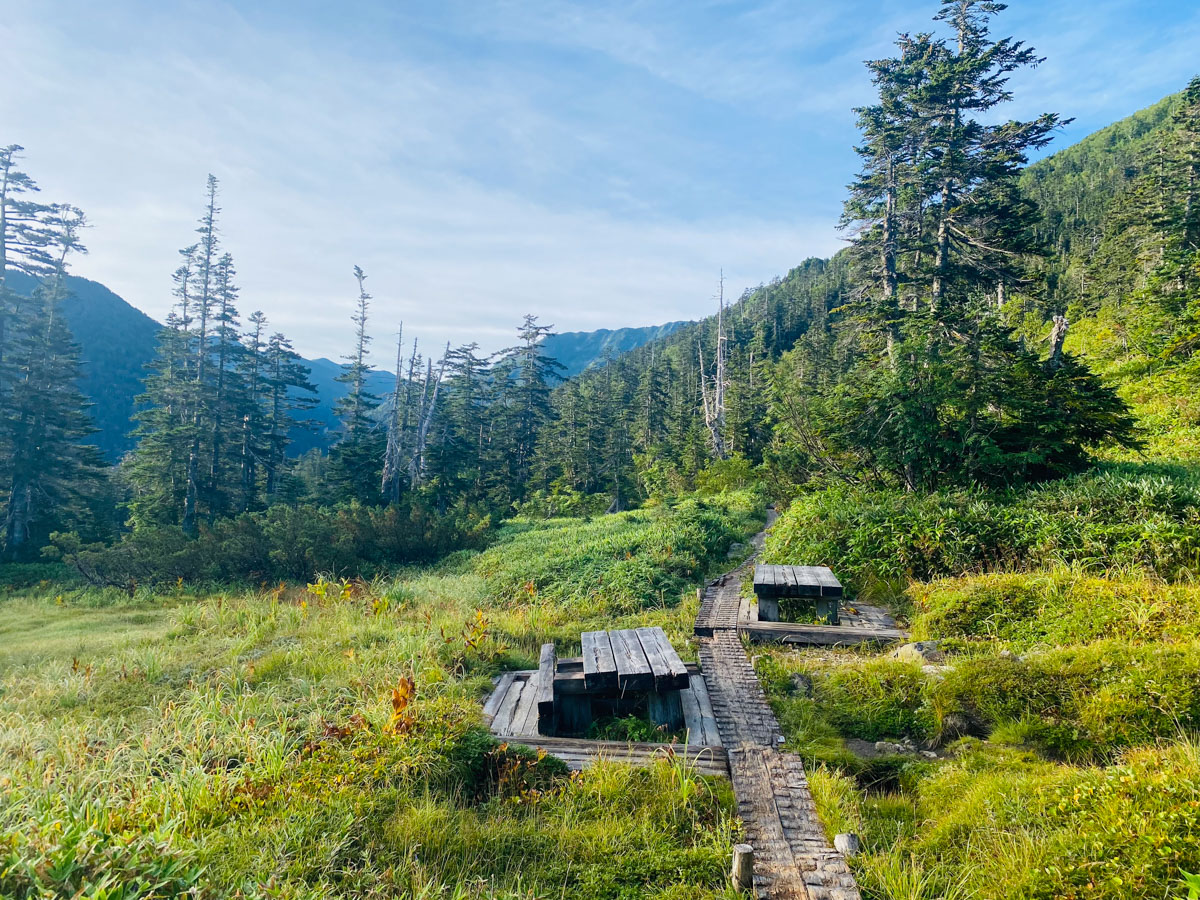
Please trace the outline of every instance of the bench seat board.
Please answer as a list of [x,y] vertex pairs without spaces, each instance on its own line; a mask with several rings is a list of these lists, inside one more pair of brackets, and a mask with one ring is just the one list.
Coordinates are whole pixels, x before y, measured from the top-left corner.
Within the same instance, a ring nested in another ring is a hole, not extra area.
[[687,669],[670,643],[661,627],[642,627],[635,630],[654,676],[654,690],[658,691],[679,690],[687,687],[689,682]]
[[827,566],[799,566],[760,564],[755,567],[753,587],[756,595],[770,599],[783,598],[798,598],[843,597],[843,587]]
[[621,629],[609,633],[618,673],[618,688],[623,691],[628,690],[652,690],[654,686],[654,674],[635,630],[631,629]]
[[618,684],[617,666],[609,633],[604,631],[590,631],[581,633],[583,668],[585,685],[588,690],[607,690],[616,689]]

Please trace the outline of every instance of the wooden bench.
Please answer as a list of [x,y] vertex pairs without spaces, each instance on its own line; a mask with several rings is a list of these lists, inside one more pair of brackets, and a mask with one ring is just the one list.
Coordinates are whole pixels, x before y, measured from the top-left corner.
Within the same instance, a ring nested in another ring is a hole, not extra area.
[[557,660],[552,643],[541,647],[538,681],[538,711],[539,731],[543,734],[584,734],[593,721],[605,715],[620,716],[645,712],[655,724],[676,732],[685,726],[680,692],[689,688],[690,677],[687,669],[660,627],[644,627],[635,629],[584,632],[581,636],[582,657]]
[[754,590],[759,604],[758,615],[759,621],[772,622],[780,621],[779,599],[800,599],[811,601],[817,618],[831,625],[838,625],[840,603],[843,596],[843,587],[827,566],[797,566],[760,564],[755,567],[754,580]]

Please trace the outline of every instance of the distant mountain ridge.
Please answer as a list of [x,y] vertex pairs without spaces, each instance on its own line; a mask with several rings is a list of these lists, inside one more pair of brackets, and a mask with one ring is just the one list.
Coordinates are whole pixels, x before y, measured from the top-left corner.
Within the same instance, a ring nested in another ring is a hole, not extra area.
[[[77,276],[68,276],[68,293],[61,307],[80,350],[82,369],[80,387],[93,404],[90,411],[98,432],[91,438],[108,459],[115,462],[135,445],[130,433],[134,427],[135,398],[141,393],[147,365],[153,358],[161,325],[99,282]],[[659,326],[555,334],[546,339],[545,350],[565,366],[567,377],[573,376],[614,356],[671,333],[686,322],[674,322]],[[291,452],[298,455],[316,447],[326,448],[334,442],[339,425],[333,407],[349,388],[335,380],[342,371],[340,363],[323,357],[304,361],[310,369],[310,379],[318,389],[319,405],[308,413],[318,430],[296,432]],[[378,370],[371,373],[368,391],[384,397],[393,389],[394,373]],[[36,285],[35,280],[20,271],[8,270],[7,283],[17,293],[30,294]]]
[[691,323],[687,321],[674,321],[662,325],[639,327],[627,327],[614,330],[604,329],[588,332],[565,332],[551,335],[545,339],[543,346],[548,355],[558,360],[565,368],[565,376],[571,377],[591,368],[601,365],[608,359],[670,335],[682,327]]

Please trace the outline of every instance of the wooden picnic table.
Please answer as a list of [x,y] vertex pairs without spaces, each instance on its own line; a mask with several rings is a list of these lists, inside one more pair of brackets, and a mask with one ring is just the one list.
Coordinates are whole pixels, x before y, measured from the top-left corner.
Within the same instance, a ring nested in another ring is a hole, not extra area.
[[811,600],[817,617],[832,625],[837,625],[840,602],[844,592],[841,584],[828,567],[759,564],[755,566],[754,589],[759,605],[758,613],[760,621],[779,621],[779,599],[798,599]]
[[551,642],[541,647],[538,680],[538,721],[540,734],[583,734],[595,719],[607,714],[625,715],[645,712],[656,725],[679,731],[683,726],[684,718],[680,692],[689,688],[690,677],[687,669],[660,627],[643,628],[585,632],[581,635],[582,657],[558,660]]

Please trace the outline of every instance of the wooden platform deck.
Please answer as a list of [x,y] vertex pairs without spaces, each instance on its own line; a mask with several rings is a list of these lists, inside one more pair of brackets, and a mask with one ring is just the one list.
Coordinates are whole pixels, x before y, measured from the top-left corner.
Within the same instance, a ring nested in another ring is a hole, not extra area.
[[655,743],[596,741],[568,738],[496,734],[497,739],[542,750],[562,760],[574,771],[580,771],[601,760],[644,765],[659,759],[680,758],[695,768],[702,776],[730,777],[729,762],[726,749],[720,743],[714,746],[678,745]]
[[[534,738],[549,751],[551,738],[540,734],[537,697],[541,686],[539,669],[505,673],[500,677],[493,692],[484,705],[484,717],[494,735],[512,740]],[[722,748],[711,701],[703,675],[694,664],[685,664],[689,687],[680,690],[689,748]],[[571,745],[603,744],[611,742],[586,741],[574,738],[553,738],[554,741],[567,741]],[[649,744],[641,746],[658,749],[669,745]]]
[[741,598],[737,624],[737,631],[756,641],[778,642],[804,646],[826,646],[830,647],[893,643],[904,639],[906,634],[886,611],[878,607],[853,601],[843,602],[838,625],[759,621],[757,604],[751,599]]

